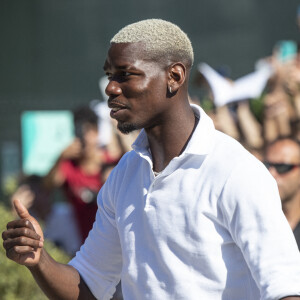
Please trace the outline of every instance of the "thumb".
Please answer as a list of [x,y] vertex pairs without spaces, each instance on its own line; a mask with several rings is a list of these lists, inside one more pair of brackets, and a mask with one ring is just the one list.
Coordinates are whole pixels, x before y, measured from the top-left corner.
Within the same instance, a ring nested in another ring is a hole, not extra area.
[[23,205],[19,199],[14,199],[13,202],[14,207],[18,215],[21,219],[28,219],[32,218],[25,206]]
[[39,234],[42,240],[43,240],[43,233],[41,228],[39,224],[36,219],[32,216],[31,216],[26,208],[19,199],[14,199],[13,202],[14,207],[18,215],[21,219],[26,219],[30,221],[30,222],[37,234]]

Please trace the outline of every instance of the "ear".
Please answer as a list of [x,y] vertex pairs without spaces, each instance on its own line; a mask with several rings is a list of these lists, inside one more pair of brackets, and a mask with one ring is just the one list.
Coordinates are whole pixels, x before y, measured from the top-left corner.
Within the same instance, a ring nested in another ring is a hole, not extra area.
[[172,94],[176,93],[181,86],[183,85],[186,80],[186,73],[187,71],[185,65],[180,62],[172,64],[169,68],[168,81],[168,91]]

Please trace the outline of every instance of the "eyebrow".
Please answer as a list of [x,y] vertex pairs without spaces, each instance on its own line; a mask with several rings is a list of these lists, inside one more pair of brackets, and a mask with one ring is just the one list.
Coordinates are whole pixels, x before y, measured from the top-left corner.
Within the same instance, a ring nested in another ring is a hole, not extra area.
[[[115,69],[122,70],[129,70],[127,69],[134,70],[138,70],[137,68],[131,65],[118,65],[120,66],[115,66]],[[108,68],[109,70],[109,66],[105,63],[103,67],[103,69],[105,72]]]

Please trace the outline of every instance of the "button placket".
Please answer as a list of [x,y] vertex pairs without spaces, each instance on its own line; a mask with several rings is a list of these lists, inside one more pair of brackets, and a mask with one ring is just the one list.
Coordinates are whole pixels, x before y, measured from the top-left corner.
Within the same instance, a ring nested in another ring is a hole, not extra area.
[[152,192],[154,188],[157,183],[158,178],[157,177],[159,176],[155,177],[154,178],[153,170],[152,172],[153,180],[148,190],[146,198],[145,209],[146,211],[150,209],[152,209],[151,200],[151,198]]

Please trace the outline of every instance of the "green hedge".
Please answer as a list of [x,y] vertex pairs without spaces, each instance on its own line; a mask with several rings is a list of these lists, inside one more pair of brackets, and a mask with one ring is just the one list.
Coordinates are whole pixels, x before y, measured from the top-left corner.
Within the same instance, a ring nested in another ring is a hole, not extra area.
[[[38,286],[35,282],[31,274],[27,268],[16,263],[8,259],[6,256],[3,246],[0,246],[0,300],[46,300],[47,298],[41,291]],[[48,241],[45,241],[45,247],[52,257],[53,257],[58,261],[64,263],[69,262],[69,257],[59,249],[54,246],[53,244]],[[13,215],[11,213],[4,205],[0,203],[0,232],[2,233],[5,229],[8,222],[14,219]]]

